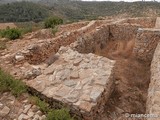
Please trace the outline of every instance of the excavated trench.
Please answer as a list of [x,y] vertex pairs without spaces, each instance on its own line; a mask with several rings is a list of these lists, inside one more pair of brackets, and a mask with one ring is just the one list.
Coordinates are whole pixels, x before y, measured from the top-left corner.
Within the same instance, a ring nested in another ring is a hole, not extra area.
[[[135,47],[135,42],[137,34],[137,30],[143,26],[141,25],[132,25],[131,23],[127,24],[111,24],[113,23],[98,25],[94,23],[96,22],[91,22],[88,26],[62,37],[61,36],[54,40],[50,41],[45,41],[45,43],[39,45],[37,51],[35,51],[39,53],[30,52],[25,55],[27,61],[32,64],[45,62],[49,65],[53,64],[59,58],[56,58],[55,53],[59,50],[60,46],[68,46],[74,50],[80,53],[86,53],[85,55],[89,53],[93,53],[99,56],[102,56],[112,60],[116,61],[113,71],[114,79],[114,87],[113,91],[110,96],[110,97],[105,106],[105,110],[103,116],[101,120],[128,120],[124,113],[137,114],[145,114],[146,110],[146,106],[147,96],[150,80],[150,62],[144,61],[137,58],[133,51]],[[48,100],[53,103],[52,99]],[[144,118],[138,118],[141,120]],[[46,97],[42,99],[47,99]],[[37,86],[40,87],[42,86]],[[32,91],[35,92],[37,91]]]
[[[159,32],[160,31],[148,29],[144,30],[141,28],[152,28],[155,24],[155,19],[151,18],[129,19],[112,22],[102,21],[104,22],[94,21],[88,22],[76,27],[74,25],[70,27],[74,30],[69,32],[68,31],[68,27],[64,26],[60,29],[64,30],[53,39],[41,40],[34,42],[30,46],[26,46],[22,51],[17,51],[17,49],[13,52],[14,54],[9,57],[11,64],[13,61],[13,66],[9,67],[8,63],[2,65],[5,69],[6,65],[11,72],[16,71],[12,74],[15,76],[21,76],[25,77],[26,83],[30,88],[30,92],[38,96],[42,99],[47,101],[52,107],[57,108],[64,107],[64,99],[60,99],[67,95],[71,88],[73,91],[73,96],[68,96],[65,98],[71,98],[71,102],[66,102],[66,106],[72,102],[75,106],[71,106],[71,111],[81,119],[88,120],[126,120],[131,119],[126,117],[126,113],[133,114],[146,114],[146,103],[151,74],[150,69],[151,60],[158,41],[160,37]],[[100,77],[101,82],[105,82],[103,94],[96,92],[100,89],[95,89],[93,95],[96,99],[98,104],[95,108],[92,106],[86,106],[92,103],[90,100],[91,96],[85,96],[89,94],[87,89],[91,90],[95,88],[94,84],[95,81],[99,83],[98,77]],[[83,89],[83,85],[76,83],[80,80],[88,80],[89,82],[88,75],[94,76],[94,72],[87,71],[86,66],[93,70],[93,66],[99,76],[94,78],[94,81],[91,80],[90,84]],[[80,96],[80,101],[82,97],[78,93],[84,91],[83,98],[89,101],[81,104],[74,104],[74,100]],[[73,69],[70,71],[74,73],[72,75],[67,71],[71,64],[76,68],[80,66],[84,68],[81,72],[81,77],[79,77],[79,70]],[[67,81],[69,77],[77,80],[75,84],[73,81]],[[72,84],[77,85],[76,89],[81,89],[76,91],[72,88]],[[62,48],[61,52],[65,52],[57,56],[55,54]],[[66,82],[59,83],[59,79],[65,79]],[[145,118],[130,118],[137,120],[142,120]],[[8,57],[0,61],[3,64]],[[100,76],[105,73],[109,76],[105,77]],[[100,56],[106,57],[104,62]],[[135,49],[138,49],[138,54],[135,54]],[[14,45],[10,49],[11,52],[14,47]],[[99,94],[102,96],[97,100]],[[75,54],[80,55],[79,59]],[[93,119],[100,116],[100,119]],[[84,119],[85,115],[89,119]],[[91,56],[95,59],[90,60]],[[97,65],[99,62],[104,64]],[[38,74],[40,69],[42,73]],[[89,111],[88,108],[94,108]],[[67,87],[68,83],[71,87]],[[73,109],[76,105],[77,109]],[[68,46],[63,48],[61,46]],[[57,99],[55,95],[58,95]],[[86,114],[86,108],[88,111]],[[103,110],[104,108],[104,112],[102,115]],[[58,88],[59,85],[61,89]],[[62,97],[59,97],[60,94]],[[87,54],[92,53],[94,54]]]
[[[76,50],[82,53],[89,53],[91,52],[97,55],[106,57],[108,58],[116,61],[115,67],[113,71],[114,72],[115,82],[114,81],[115,87],[109,99],[109,100],[105,106],[105,111],[104,116],[102,120],[128,120],[128,119],[125,115],[126,113],[133,114],[145,114],[146,110],[147,93],[148,87],[149,89],[150,77],[150,62],[146,62],[138,59],[136,57],[133,53],[133,50],[135,46],[135,41],[138,27],[128,26],[125,29],[125,26],[117,26],[113,25],[106,29],[107,32],[103,34],[103,30],[101,29],[100,33],[102,33],[102,34],[99,35],[101,39],[106,39],[102,41],[94,42],[97,43],[92,46],[92,45],[93,44],[88,41],[93,41],[91,42],[98,40],[93,37],[87,37],[85,38],[90,38],[90,40],[86,41],[84,36],[84,42],[83,46],[81,41],[81,46],[76,46],[75,50]],[[91,48],[93,49],[88,49],[89,46],[93,47]],[[108,36],[102,36],[105,35],[108,34]],[[116,32],[113,30],[116,29]],[[140,120],[144,119],[140,118]],[[116,37],[119,36],[118,38]]]
[[114,119],[119,120],[117,119],[124,120],[129,118],[126,118],[125,113],[134,114],[145,114],[146,109],[147,91],[149,86],[150,78],[150,64],[147,62],[141,61],[135,58],[135,57],[132,53],[134,46],[134,40],[133,40],[126,42],[127,41],[122,42],[112,41],[107,44],[106,48],[105,48],[100,51],[96,51],[96,54],[104,56],[110,59],[116,60],[116,63],[114,71],[115,81],[115,87],[113,92],[108,102],[105,107],[105,120],[108,119],[108,120],[112,119],[113,120]]

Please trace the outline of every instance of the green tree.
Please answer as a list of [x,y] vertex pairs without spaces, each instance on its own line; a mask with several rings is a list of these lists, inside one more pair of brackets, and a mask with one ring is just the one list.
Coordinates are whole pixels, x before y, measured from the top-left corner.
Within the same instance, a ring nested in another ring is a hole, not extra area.
[[16,28],[10,28],[12,29],[9,28],[4,29],[6,30],[2,30],[1,29],[0,34],[2,38],[4,37],[8,38],[12,40],[18,39],[21,35],[21,31],[20,30]]

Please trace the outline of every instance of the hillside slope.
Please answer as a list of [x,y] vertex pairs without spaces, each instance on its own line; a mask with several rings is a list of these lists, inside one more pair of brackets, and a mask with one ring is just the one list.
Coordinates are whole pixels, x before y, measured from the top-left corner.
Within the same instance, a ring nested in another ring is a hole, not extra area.
[[83,2],[79,1],[59,0],[42,0],[36,3],[26,2],[20,2],[4,4],[0,5],[0,22],[14,22],[33,21],[40,21],[44,19],[50,15],[51,16],[59,16],[66,20],[74,21],[86,19],[92,20],[90,19],[96,19],[100,16],[104,17],[105,16],[109,16],[138,17],[152,17],[159,16],[160,14],[160,3],[156,2],[132,2],[134,3],[126,2]]
[[0,6],[0,22],[16,22],[33,21],[40,21],[47,17],[48,15],[48,9],[46,7],[36,4],[29,2],[13,2],[15,3],[11,3],[5,4]]
[[60,12],[64,15],[70,19],[78,20],[81,19],[94,19],[98,17],[99,16],[112,16],[123,15],[131,17],[141,17],[156,16],[160,15],[160,3],[154,2],[135,2],[131,3],[123,2],[69,2],[65,3],[61,2],[62,3],[52,4],[52,9]]
[[41,0],[0,0],[0,4],[3,4],[15,2],[27,1],[32,2],[37,2]]

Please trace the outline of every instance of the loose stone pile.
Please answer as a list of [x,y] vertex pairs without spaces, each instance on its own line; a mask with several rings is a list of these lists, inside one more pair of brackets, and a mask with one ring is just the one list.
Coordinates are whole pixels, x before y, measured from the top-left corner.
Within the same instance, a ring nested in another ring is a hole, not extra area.
[[58,101],[68,105],[74,109],[74,112],[79,116],[81,116],[86,119],[88,118],[89,120],[94,119],[99,116],[102,111],[103,113],[103,107],[107,101],[110,94],[112,90],[113,82],[114,79],[112,74],[112,70],[115,62],[106,58],[92,54],[91,53],[86,55],[85,54],[81,54],[66,47],[61,47],[59,51],[56,55],[58,58],[55,62],[43,71],[42,70],[42,75],[41,75],[36,78],[32,80],[28,81],[29,86],[35,89],[40,92],[44,95],[48,97],[53,99],[53,102],[58,100]]
[[5,92],[7,93],[3,93],[0,97],[0,119],[3,120],[45,120],[46,118],[46,116],[41,112],[37,106],[30,103],[27,97],[27,96],[23,98],[20,100],[19,100],[9,93]]

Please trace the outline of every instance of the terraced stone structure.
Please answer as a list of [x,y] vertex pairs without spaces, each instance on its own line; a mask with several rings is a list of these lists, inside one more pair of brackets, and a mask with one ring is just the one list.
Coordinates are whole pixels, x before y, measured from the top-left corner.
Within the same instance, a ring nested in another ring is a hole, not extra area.
[[[119,19],[115,20],[113,19],[82,22],[60,26],[59,31],[54,37],[46,30],[36,32],[24,37],[25,44],[19,40],[9,43],[9,48],[1,52],[0,64],[2,68],[9,71],[14,76],[23,80],[30,87],[30,92],[41,97],[41,99],[46,100],[53,108],[69,107],[72,114],[76,115],[77,119],[92,120],[105,120],[116,119],[123,120],[127,119],[124,113],[142,113],[140,114],[151,113],[158,114],[159,107],[153,107],[159,105],[158,98],[156,99],[158,86],[154,85],[159,81],[158,71],[159,67],[158,63],[159,49],[158,45],[160,38],[159,18],[128,18],[124,19]],[[45,36],[45,32],[48,32],[47,36]],[[14,47],[18,45],[18,49]]]
[[114,65],[115,61],[113,61],[103,57],[97,56],[93,54],[84,55],[72,50],[68,48],[61,47],[59,51],[55,55],[57,58],[53,64],[43,70],[41,75],[32,80],[28,81],[28,85],[38,91],[45,95],[48,99],[49,98],[53,99],[53,102],[59,101],[61,104],[65,104],[70,106],[76,115],[81,116],[85,119],[97,118],[97,116],[101,114],[103,110],[102,106],[104,106],[109,97],[110,94],[113,88],[113,81],[114,79],[112,73],[112,69]]

